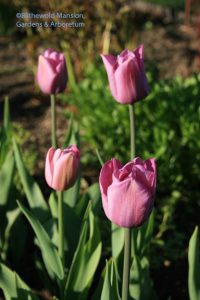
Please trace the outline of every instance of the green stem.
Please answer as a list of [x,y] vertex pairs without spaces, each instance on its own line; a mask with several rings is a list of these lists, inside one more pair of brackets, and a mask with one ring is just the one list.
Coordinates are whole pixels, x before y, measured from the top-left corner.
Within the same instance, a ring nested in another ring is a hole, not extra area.
[[55,104],[56,100],[55,94],[51,94],[51,135],[52,141],[52,145],[55,149],[57,147],[56,138],[56,102]]
[[[131,251],[131,228],[124,228],[124,260],[123,273],[122,292],[122,300],[128,300],[129,298],[129,291],[130,271]],[[131,161],[135,156],[135,133],[134,114],[134,109],[133,105],[129,105],[130,125],[130,144],[131,150],[130,155]]]
[[58,247],[59,251],[59,255],[60,255],[63,266],[63,269],[65,264],[64,251],[64,232],[63,215],[63,192],[59,191],[58,194],[58,223],[59,239],[59,243]]
[[124,228],[124,258],[123,275],[122,292],[122,300],[128,300],[129,298],[129,288],[130,270],[130,263],[131,245],[131,229],[129,228]]
[[134,113],[134,109],[133,104],[131,105],[129,105],[129,109],[130,121],[130,139],[131,151],[130,155],[131,161],[135,156],[135,126]]

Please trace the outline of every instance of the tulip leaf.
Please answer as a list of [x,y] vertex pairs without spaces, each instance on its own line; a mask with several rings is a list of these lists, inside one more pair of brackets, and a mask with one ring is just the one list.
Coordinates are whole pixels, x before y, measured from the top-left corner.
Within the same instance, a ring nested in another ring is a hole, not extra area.
[[123,228],[116,225],[112,223],[111,222],[111,227],[112,235],[111,239],[112,245],[112,255],[114,258],[118,258],[121,253],[122,253],[124,245],[124,230]]
[[47,233],[37,218],[26,208],[19,202],[17,201],[18,204],[21,210],[28,220],[32,227],[36,235],[42,252],[43,258],[48,265],[48,266],[51,270],[58,278],[63,279],[64,275],[64,273],[60,257],[55,247],[52,242]]
[[190,300],[199,300],[200,298],[200,254],[199,249],[200,245],[199,244],[198,227],[196,227],[190,239],[189,245],[188,256],[189,265],[188,284]]
[[31,290],[26,284],[19,276],[18,274],[11,270],[6,266],[4,264],[0,264],[0,286],[2,289],[6,300],[15,300],[19,299],[28,300],[38,300],[38,298],[33,294]]
[[89,187],[87,192],[88,192],[91,201],[93,212],[96,214],[94,215],[98,215],[100,211],[100,210],[102,207],[101,199],[101,195],[99,187],[99,184],[97,183],[92,184],[90,187]]
[[10,118],[9,100],[8,97],[5,97],[4,104],[3,122],[3,126],[0,129],[0,165],[1,167],[4,162],[5,158],[10,148],[10,143],[11,139],[12,129]]
[[67,254],[66,256],[66,260],[65,261],[66,267],[70,268],[72,260],[73,260],[74,253],[76,249],[79,239],[82,222],[82,220],[76,212],[76,208],[73,208],[68,205],[69,204],[63,203],[63,215],[65,216],[64,221],[64,225],[65,231],[64,229],[65,237],[65,250]]
[[80,177],[77,178],[79,179],[77,179],[75,184],[74,185],[74,186],[69,189],[65,191],[64,191],[63,195],[63,199],[65,203],[69,205],[71,207],[75,207],[76,203],[77,203],[80,187]]
[[[26,228],[23,223],[22,225],[21,218],[21,213],[20,209],[17,207],[12,210],[8,211],[5,215],[6,215],[7,221],[6,227],[4,231],[4,239],[3,248],[6,256],[6,254],[9,247],[10,249],[10,254],[13,258],[15,262],[16,261],[20,258],[25,243],[26,237]],[[19,238],[19,235],[23,235],[24,238],[22,239]]]
[[103,299],[110,300],[120,300],[119,292],[118,289],[118,285],[117,270],[115,262],[112,260],[108,261],[110,262],[106,262],[106,272],[103,287],[101,295],[101,300],[105,300]]
[[33,178],[28,172],[24,164],[21,153],[19,147],[14,139],[13,138],[14,153],[17,167],[23,187],[28,201],[31,208],[37,210],[37,213],[39,220],[43,222],[49,218],[49,213],[47,204],[40,189],[40,188]]
[[57,194],[53,191],[50,195],[48,203],[49,203],[49,205],[52,217],[55,218],[57,218],[58,214],[58,203],[56,195]]
[[9,100],[8,96],[6,96],[4,102],[4,108],[3,123],[4,128],[8,135],[10,132],[11,128],[10,111]]
[[152,281],[150,276],[149,265],[148,259],[146,257],[140,258],[136,255],[135,255],[133,259],[133,262],[131,267],[130,278],[130,296],[135,300],[156,300],[157,296],[154,291]]
[[3,206],[7,204],[11,187],[13,178],[15,164],[13,154],[9,152],[4,163],[0,171],[0,182],[1,186],[0,193],[0,206]]
[[102,167],[104,164],[104,162],[100,154],[98,149],[96,149],[96,154],[100,164]]
[[100,216],[99,215],[102,209],[101,196],[100,192],[99,185],[98,183],[93,183],[82,196],[77,203],[76,207],[75,207],[77,215],[78,215],[81,220],[83,216],[87,206],[88,206],[88,203],[91,202],[92,210],[96,216]]
[[102,244],[101,244],[99,228],[98,229],[97,223],[90,207],[88,210],[88,216],[85,218],[77,249],[76,249],[69,273],[65,288],[65,298],[70,300],[73,296],[78,300],[87,298],[87,292],[91,284],[92,280],[100,259],[101,254],[101,250]]
[[108,265],[106,265],[103,270],[101,274],[100,279],[98,281],[98,285],[91,298],[91,300],[99,300],[101,297],[103,287],[105,279],[106,270],[106,266]]
[[80,145],[80,137],[79,133],[78,126],[77,122],[74,121],[73,116],[72,114],[70,120],[70,121],[68,129],[66,138],[64,142],[64,147],[68,147],[72,145],[76,145],[79,149]]
[[132,231],[133,235],[133,253],[134,253],[139,256],[142,257],[145,255],[145,252],[148,248],[151,241],[152,236],[153,232],[154,224],[154,212],[153,210],[150,216],[146,222],[140,227],[138,228],[134,228]]
[[70,146],[71,141],[73,133],[73,126],[74,120],[73,115],[72,113],[69,119],[67,131],[66,137],[64,143],[64,148]]

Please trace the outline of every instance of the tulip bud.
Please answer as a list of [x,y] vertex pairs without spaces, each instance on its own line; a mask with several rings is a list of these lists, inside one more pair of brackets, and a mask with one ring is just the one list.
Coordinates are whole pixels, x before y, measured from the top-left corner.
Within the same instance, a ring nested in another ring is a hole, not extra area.
[[101,55],[103,62],[107,72],[110,87],[112,94],[116,101],[122,104],[131,104],[146,97],[148,95],[149,89],[144,69],[144,49],[143,45],[132,52],[126,49],[122,53],[116,57],[112,55]]
[[67,74],[65,58],[63,53],[60,53],[51,49],[47,49],[44,53],[39,56],[38,62],[38,66],[36,79],[39,86],[43,93],[48,94],[54,94],[62,92],[65,89],[67,80]]
[[73,186],[78,176],[79,163],[80,157],[78,148],[74,145],[73,145],[63,150],[52,148],[49,149],[46,157],[45,170],[45,177],[47,182],[49,186],[55,190],[59,191],[63,191]]
[[128,163],[123,167],[120,162],[114,158],[104,164],[101,170],[99,180],[103,206],[105,213],[109,220],[121,227],[137,227],[143,224],[149,216],[153,206],[156,187],[156,167],[154,157],[143,162],[140,158],[136,158]]

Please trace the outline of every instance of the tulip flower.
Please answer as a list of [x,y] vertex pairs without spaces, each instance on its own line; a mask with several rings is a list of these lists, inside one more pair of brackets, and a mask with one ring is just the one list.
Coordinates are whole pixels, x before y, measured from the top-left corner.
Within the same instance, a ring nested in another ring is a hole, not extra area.
[[109,220],[121,227],[137,227],[143,224],[150,214],[153,206],[156,187],[156,167],[154,158],[143,161],[138,157],[129,162],[124,166],[121,165],[120,161],[116,160],[115,158],[105,163],[101,170],[99,180],[103,206],[105,213]]
[[47,49],[44,53],[39,56],[38,62],[38,66],[36,78],[38,84],[43,93],[48,94],[54,94],[62,92],[65,89],[67,80],[67,74],[65,58],[63,53],[60,53],[52,49]]
[[45,170],[45,177],[47,182],[50,187],[57,191],[63,191],[73,186],[78,176],[79,163],[80,157],[78,148],[74,145],[73,145],[63,150],[52,148],[49,149],[46,157]]
[[110,89],[114,98],[116,99],[116,101],[122,104],[131,104],[146,97],[148,95],[149,89],[145,73],[144,66],[144,49],[143,45],[142,45],[132,52],[126,49],[122,53],[116,57],[110,54],[106,55],[101,55],[105,67],[107,72],[109,83]]

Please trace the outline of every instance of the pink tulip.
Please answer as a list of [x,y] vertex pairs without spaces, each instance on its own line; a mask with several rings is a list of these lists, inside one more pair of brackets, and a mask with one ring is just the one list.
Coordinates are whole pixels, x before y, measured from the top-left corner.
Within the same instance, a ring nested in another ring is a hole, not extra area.
[[79,152],[78,148],[74,145],[63,150],[59,149],[50,148],[48,151],[46,158],[45,169],[45,177],[47,182],[49,186],[55,190],[59,191],[63,191],[73,186],[78,176],[79,162],[80,157],[79,156]]
[[39,86],[43,93],[48,94],[53,94],[62,92],[65,89],[67,80],[67,74],[66,67],[65,58],[63,53],[60,53],[52,49],[47,49],[44,53],[39,56],[38,62],[38,66],[36,79]]
[[101,55],[105,67],[107,72],[110,87],[112,94],[116,101],[122,104],[131,104],[146,97],[148,95],[149,89],[144,69],[144,49],[143,45],[142,45],[132,52],[126,49],[122,53],[116,57],[112,55]]
[[121,165],[120,161],[116,160],[115,158],[105,163],[101,170],[99,180],[103,206],[105,213],[109,220],[121,227],[136,227],[141,225],[147,219],[151,212],[153,205],[156,187],[156,166],[154,158],[143,161],[138,157],[129,162],[124,166]]

